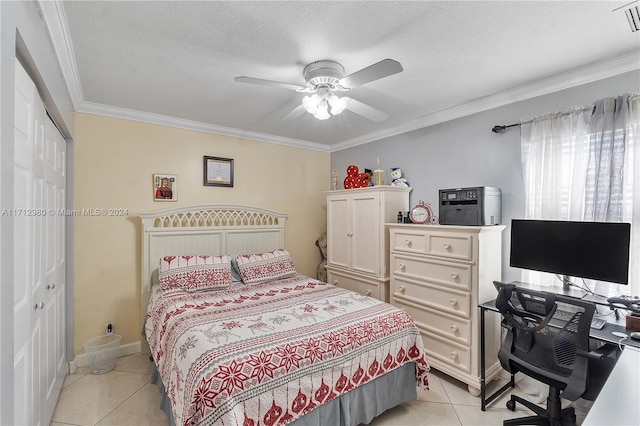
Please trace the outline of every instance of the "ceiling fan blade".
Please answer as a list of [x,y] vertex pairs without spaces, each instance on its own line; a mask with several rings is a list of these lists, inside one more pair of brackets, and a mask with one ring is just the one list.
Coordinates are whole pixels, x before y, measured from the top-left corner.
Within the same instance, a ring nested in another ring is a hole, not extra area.
[[300,91],[298,90],[303,90],[306,88],[304,86],[288,83],[262,79],[244,76],[234,77],[234,81],[238,82],[271,86],[284,88],[286,89]]
[[292,110],[286,115],[277,122],[286,122],[294,119],[298,117],[304,113],[305,111],[304,107],[300,104]]
[[379,122],[383,121],[388,118],[388,114],[352,98],[346,97],[342,97],[346,102],[346,109],[347,109],[370,120],[375,122]]
[[353,88],[403,71],[402,65],[397,61],[390,59],[385,59],[379,62],[362,69],[342,78],[339,82],[339,84],[346,88]]

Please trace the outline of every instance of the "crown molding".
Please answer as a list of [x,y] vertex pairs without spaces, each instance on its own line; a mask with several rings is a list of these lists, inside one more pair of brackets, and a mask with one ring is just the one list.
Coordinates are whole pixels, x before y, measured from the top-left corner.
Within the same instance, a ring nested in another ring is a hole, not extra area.
[[577,68],[573,70],[499,93],[476,99],[466,103],[439,111],[407,121],[397,126],[370,133],[335,144],[331,146],[331,152],[339,151],[437,124],[477,113],[516,102],[574,87],[640,69],[640,52],[631,52],[631,53],[612,59]]
[[328,152],[330,147],[327,145],[301,140],[271,135],[239,129],[220,126],[162,115],[106,105],[83,101],[77,109],[77,112],[103,116],[166,126],[177,128],[238,138],[253,140],[299,148]]
[[85,101],[83,94],[65,14],[63,4],[60,0],[38,0],[38,4],[56,55],[75,110],[77,112],[88,113],[161,125],[239,138],[248,139],[306,149],[328,152],[331,148],[327,145],[301,140],[271,135],[187,120],[166,116],[99,104]]
[[61,1],[57,0],[52,1],[38,0],[38,4],[61,70],[64,79],[74,107],[76,110],[84,99],[81,86],[74,54],[63,5]]
[[632,71],[640,69],[640,52],[633,52],[619,57],[589,65],[499,93],[476,99],[466,103],[429,114],[407,121],[399,125],[366,134],[331,145],[324,144],[215,125],[88,102],[84,100],[63,6],[60,0],[38,0],[39,5],[75,109],[76,111],[161,125],[252,140],[326,152],[335,152],[387,138],[516,102],[566,89]]

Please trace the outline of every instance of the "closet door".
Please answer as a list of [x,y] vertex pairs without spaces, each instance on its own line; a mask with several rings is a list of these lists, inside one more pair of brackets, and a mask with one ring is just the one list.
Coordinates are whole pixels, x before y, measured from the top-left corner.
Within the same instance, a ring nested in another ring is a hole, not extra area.
[[48,214],[34,219],[42,221],[41,243],[43,250],[43,267],[44,337],[42,357],[43,367],[43,421],[48,425],[53,413],[66,371],[66,355],[64,329],[65,305],[64,301],[65,279],[65,217],[62,212],[65,207],[65,141],[51,120],[47,119],[45,124],[44,145],[44,207]]
[[14,222],[13,246],[14,250],[14,424],[49,425],[66,372],[66,362],[64,325],[65,313],[65,241],[64,216],[66,179],[65,172],[65,141],[47,115],[34,84],[20,64],[16,60],[14,167],[14,196],[12,213]]
[[13,216],[14,276],[14,416],[15,424],[41,425],[39,409],[41,407],[40,392],[41,363],[40,359],[42,334],[40,301],[42,300],[42,284],[39,265],[41,254],[39,247],[34,242],[34,216],[30,214],[42,198],[42,181],[37,179],[42,177],[42,165],[34,151],[36,136],[36,93],[35,86],[20,64],[16,60],[15,73],[15,82],[14,162],[14,190],[13,208],[7,212]]

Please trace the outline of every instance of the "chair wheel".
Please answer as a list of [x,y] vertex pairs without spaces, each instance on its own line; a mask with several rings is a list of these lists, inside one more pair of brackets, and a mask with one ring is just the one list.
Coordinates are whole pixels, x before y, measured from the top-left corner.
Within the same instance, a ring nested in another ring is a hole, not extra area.
[[515,401],[511,400],[508,400],[506,403],[506,407],[511,411],[515,411],[516,408]]

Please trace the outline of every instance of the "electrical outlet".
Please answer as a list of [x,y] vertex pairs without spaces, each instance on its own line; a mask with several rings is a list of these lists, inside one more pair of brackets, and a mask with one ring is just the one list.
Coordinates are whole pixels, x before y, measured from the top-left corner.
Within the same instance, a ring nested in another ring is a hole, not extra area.
[[113,331],[113,326],[110,322],[107,326],[107,334],[111,334]]

